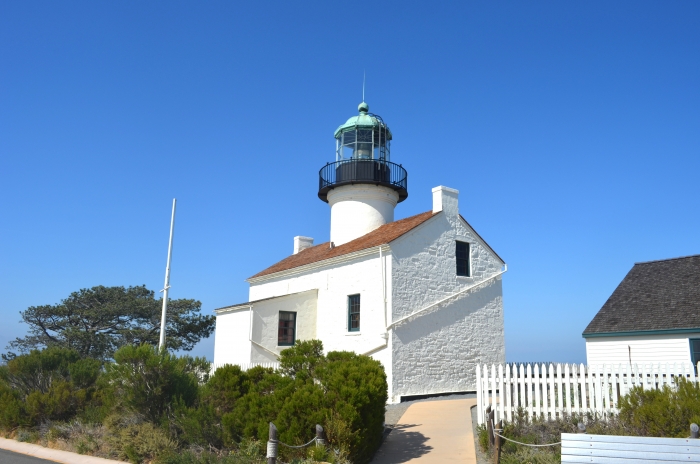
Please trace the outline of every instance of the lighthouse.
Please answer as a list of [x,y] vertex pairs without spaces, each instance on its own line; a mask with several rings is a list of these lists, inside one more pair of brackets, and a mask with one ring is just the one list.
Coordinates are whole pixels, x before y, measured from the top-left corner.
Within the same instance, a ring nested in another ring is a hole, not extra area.
[[408,197],[407,184],[407,171],[400,165],[390,161],[390,145],[392,134],[387,125],[380,116],[370,113],[368,103],[362,102],[358,107],[359,114],[350,118],[336,130],[334,135],[336,142],[335,162],[329,162],[319,171],[319,188],[318,197],[331,206],[331,225],[330,238],[331,246],[338,246],[370,233],[383,225],[394,221],[394,210],[397,204]]
[[505,263],[459,212],[459,190],[441,185],[423,193],[426,201],[432,198],[432,208],[416,215],[395,218],[394,208],[408,197],[406,168],[390,160],[391,130],[380,116],[370,113],[367,103],[361,102],[358,112],[335,130],[335,158],[320,169],[318,197],[330,205],[331,221],[330,240],[314,245],[312,237],[294,236],[294,252],[246,279],[250,285],[248,301],[216,309],[217,314],[214,365],[239,364],[245,369],[255,365],[276,366],[284,350],[302,340],[321,340],[325,351],[349,351],[372,357],[383,365],[387,376],[389,402],[399,402],[406,397],[476,390],[476,364],[505,363],[502,285]]

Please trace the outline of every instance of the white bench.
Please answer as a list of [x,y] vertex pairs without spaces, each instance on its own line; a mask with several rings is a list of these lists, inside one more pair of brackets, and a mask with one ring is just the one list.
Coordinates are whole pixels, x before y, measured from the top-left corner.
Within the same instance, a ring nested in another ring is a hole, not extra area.
[[562,463],[598,463],[602,464],[613,463],[634,463],[638,464],[645,463],[657,464],[700,462],[700,439],[684,438],[664,438],[575,434],[562,433]]

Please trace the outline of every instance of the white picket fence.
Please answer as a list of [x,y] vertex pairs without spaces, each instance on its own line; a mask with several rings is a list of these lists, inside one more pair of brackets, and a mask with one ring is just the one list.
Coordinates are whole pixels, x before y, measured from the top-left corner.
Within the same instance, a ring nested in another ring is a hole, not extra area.
[[604,416],[611,413],[617,413],[619,397],[627,394],[632,387],[640,385],[645,389],[659,389],[665,384],[672,385],[675,377],[683,377],[698,382],[693,365],[682,363],[674,364],[616,365],[587,366],[574,364],[496,365],[477,365],[476,376],[478,423],[483,425],[486,407],[490,406],[495,412],[495,420],[511,421],[521,406],[531,419],[536,416],[552,419],[572,414],[595,413]]
[[[265,363],[246,363],[238,364],[241,368],[242,371],[246,371],[254,367],[259,367],[278,369],[279,367],[279,362],[267,362]],[[211,374],[213,375],[216,370],[227,365],[232,365],[229,363],[216,363],[218,364],[211,363]]]

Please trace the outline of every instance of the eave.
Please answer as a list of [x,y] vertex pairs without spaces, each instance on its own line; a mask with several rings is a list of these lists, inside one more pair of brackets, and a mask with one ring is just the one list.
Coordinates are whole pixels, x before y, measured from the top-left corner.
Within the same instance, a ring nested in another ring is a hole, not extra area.
[[630,331],[611,332],[589,333],[583,333],[581,337],[585,338],[615,337],[628,336],[660,335],[673,334],[700,333],[700,326],[695,328],[666,329],[652,330]]

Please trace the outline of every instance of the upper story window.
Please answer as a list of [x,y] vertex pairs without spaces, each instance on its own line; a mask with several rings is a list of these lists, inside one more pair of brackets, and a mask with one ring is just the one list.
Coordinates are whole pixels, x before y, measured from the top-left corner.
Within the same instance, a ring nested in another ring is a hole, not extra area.
[[296,328],[296,312],[281,311],[279,312],[278,333],[278,346],[291,346],[295,344]]
[[464,276],[469,277],[471,276],[470,255],[470,244],[466,242],[456,241],[456,272],[457,276]]
[[360,330],[360,294],[348,296],[348,331],[352,332]]

